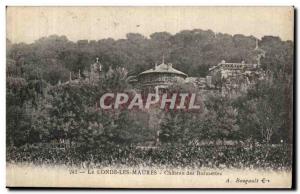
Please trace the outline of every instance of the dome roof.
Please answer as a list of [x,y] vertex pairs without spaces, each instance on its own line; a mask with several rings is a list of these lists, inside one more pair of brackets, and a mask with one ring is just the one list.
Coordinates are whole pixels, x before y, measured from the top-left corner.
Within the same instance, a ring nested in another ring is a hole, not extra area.
[[168,63],[170,64],[168,64],[163,63],[159,65],[154,68],[147,70],[139,74],[139,76],[142,75],[154,73],[167,73],[181,75],[187,77],[187,74],[184,73],[172,67],[172,64]]

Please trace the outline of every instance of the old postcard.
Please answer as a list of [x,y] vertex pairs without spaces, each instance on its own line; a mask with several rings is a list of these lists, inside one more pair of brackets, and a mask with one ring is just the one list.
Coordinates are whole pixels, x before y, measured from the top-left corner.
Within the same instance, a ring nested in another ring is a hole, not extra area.
[[294,7],[288,7],[54,7],[36,7],[8,6],[6,10],[6,73],[6,175],[7,187],[133,188],[292,188],[293,150],[294,22]]

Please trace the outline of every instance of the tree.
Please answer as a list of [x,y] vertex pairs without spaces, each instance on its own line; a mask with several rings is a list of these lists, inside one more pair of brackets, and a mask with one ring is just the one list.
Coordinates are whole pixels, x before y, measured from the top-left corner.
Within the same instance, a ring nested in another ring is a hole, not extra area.
[[[35,131],[33,123],[34,122],[33,117],[35,111],[39,108],[38,103],[44,97],[45,93],[45,89],[47,88],[47,84],[42,80],[30,80],[26,81],[24,78],[18,77],[8,77],[6,85],[6,96],[7,100],[6,102],[7,110],[6,108],[7,120],[7,140],[8,145],[13,145],[20,146],[27,143],[31,143],[39,141],[39,137],[34,138],[33,134]],[[40,134],[34,133],[39,135]]]
[[270,143],[272,139],[273,141],[278,142],[282,139],[288,141],[287,135],[290,130],[286,124],[286,120],[289,120],[287,111],[292,111],[286,109],[284,102],[287,97],[284,92],[285,88],[284,89],[285,83],[278,83],[273,76],[271,72],[266,78],[257,82],[254,86],[249,89],[247,94],[243,96],[236,100],[235,104],[239,112],[239,124],[243,130],[244,138],[250,138],[254,139],[263,143]]
[[211,115],[207,121],[205,122],[214,122],[214,124],[209,124],[214,127],[210,129],[211,138],[215,141],[219,139],[223,141],[226,139],[230,139],[237,140],[235,134],[239,132],[240,129],[237,122],[237,117],[238,113],[236,108],[233,107],[232,103],[228,97],[221,96],[215,95],[216,96],[211,96],[208,101],[205,102],[207,109],[207,110]]
[[87,128],[88,121],[90,121],[86,118],[89,106],[95,107],[95,100],[93,103],[93,95],[92,91],[93,87],[86,84],[75,84],[69,83],[55,86],[50,89],[48,99],[49,106],[47,107],[49,115],[49,118],[51,121],[47,127],[52,137],[58,141],[61,139],[68,139],[71,146],[74,140],[76,142],[79,137],[81,129]]

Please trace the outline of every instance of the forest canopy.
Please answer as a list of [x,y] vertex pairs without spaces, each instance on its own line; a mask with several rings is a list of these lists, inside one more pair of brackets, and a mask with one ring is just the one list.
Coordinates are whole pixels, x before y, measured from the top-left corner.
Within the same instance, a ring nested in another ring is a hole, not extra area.
[[[137,33],[128,33],[125,39],[121,39],[115,40],[110,38],[97,40],[79,40],[76,42],[71,41],[65,36],[53,35],[41,38],[30,44],[22,43],[15,44],[7,40],[7,59],[8,73],[16,73],[13,67],[22,67],[21,74],[25,73],[27,77],[36,77],[41,76],[43,79],[52,84],[56,84],[60,81],[66,81],[69,77],[70,72],[76,74],[80,71],[89,70],[91,64],[99,57],[104,69],[108,70],[111,65],[114,69],[119,66],[125,67],[129,71],[129,75],[136,75],[142,71],[153,67],[156,63],[160,63],[164,54],[165,61],[173,63],[174,67],[186,73],[190,76],[206,76],[209,68],[223,60],[230,62],[239,62],[244,61],[250,63],[254,62],[251,55],[256,46],[256,37],[252,36],[245,36],[240,34],[232,35],[220,33],[216,33],[210,30],[205,31],[198,29],[193,30],[185,30],[173,35],[167,32],[157,32],[150,35],[149,38]],[[291,75],[293,60],[293,41],[282,41],[279,37],[269,36],[263,36],[259,42],[259,46],[266,51],[266,55],[262,62],[264,68],[283,69]]]

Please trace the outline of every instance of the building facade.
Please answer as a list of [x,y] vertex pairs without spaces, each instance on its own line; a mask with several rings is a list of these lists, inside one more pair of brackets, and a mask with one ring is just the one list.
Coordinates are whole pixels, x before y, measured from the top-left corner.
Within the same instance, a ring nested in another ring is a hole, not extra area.
[[186,78],[189,77],[184,73],[174,68],[173,67],[171,63],[165,64],[163,59],[163,62],[159,65],[155,65],[155,67],[151,69],[145,71],[141,73],[137,76],[138,88],[139,88],[143,91],[148,92],[162,92],[170,86],[175,84],[178,83],[184,83]]
[[243,61],[239,63],[229,63],[223,60],[218,64],[209,69],[209,74],[205,77],[190,77],[186,74],[172,67],[172,64],[167,64],[163,63],[159,65],[155,65],[153,69],[146,70],[138,75],[136,80],[138,88],[145,92],[163,92],[171,86],[175,84],[180,84],[188,83],[192,84],[200,90],[203,95],[210,94],[216,92],[220,92],[224,95],[230,95],[233,97],[246,90],[251,84],[255,83],[257,79],[261,78],[262,74],[262,70],[258,64],[248,64]]
[[241,93],[244,92],[259,79],[263,76],[262,70],[258,64],[248,64],[243,61],[240,63],[228,63],[223,60],[218,64],[209,69],[209,75],[211,78],[211,86],[216,89],[222,92],[222,95],[228,95],[232,97],[237,96]]

